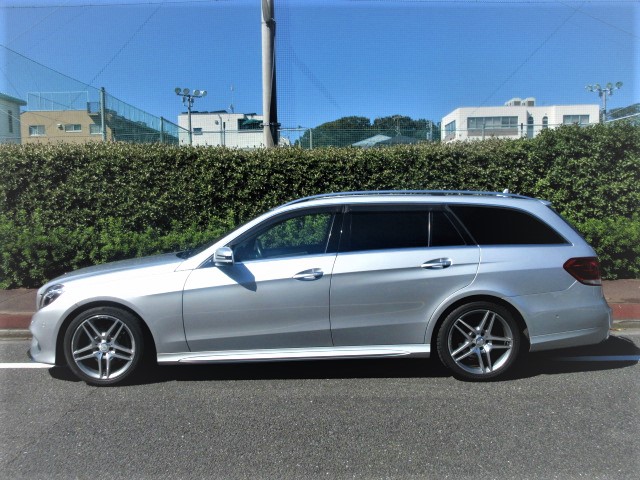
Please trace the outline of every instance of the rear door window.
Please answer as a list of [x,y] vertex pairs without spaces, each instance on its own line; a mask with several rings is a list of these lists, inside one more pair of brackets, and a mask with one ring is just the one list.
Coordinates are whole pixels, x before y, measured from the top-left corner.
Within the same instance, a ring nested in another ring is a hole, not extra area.
[[465,241],[450,220],[445,212],[441,210],[430,210],[425,207],[408,206],[405,210],[394,206],[387,209],[380,208],[372,211],[362,210],[362,206],[348,214],[346,218],[348,233],[341,247],[341,251],[357,251],[420,248],[465,245]]

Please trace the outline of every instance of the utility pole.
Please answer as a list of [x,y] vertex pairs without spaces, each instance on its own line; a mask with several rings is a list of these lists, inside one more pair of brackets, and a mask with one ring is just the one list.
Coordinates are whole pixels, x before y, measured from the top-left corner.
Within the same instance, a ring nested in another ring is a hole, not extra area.
[[272,148],[278,145],[278,130],[276,84],[275,51],[274,47],[275,41],[275,33],[274,0],[262,0],[262,72],[263,94],[263,128],[264,144],[266,148]]
[[619,89],[623,86],[623,82],[617,82],[614,86],[610,81],[605,87],[601,87],[600,84],[588,85],[585,87],[588,91],[593,92],[597,92],[602,100],[603,104],[601,116],[601,122],[605,123],[606,118],[607,102],[607,96],[611,96],[615,90]]

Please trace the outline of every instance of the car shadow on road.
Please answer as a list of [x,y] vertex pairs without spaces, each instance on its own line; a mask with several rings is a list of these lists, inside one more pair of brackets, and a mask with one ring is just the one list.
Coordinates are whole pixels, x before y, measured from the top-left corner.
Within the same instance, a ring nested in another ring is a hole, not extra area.
[[526,378],[541,375],[572,373],[619,369],[635,365],[640,361],[640,350],[631,339],[622,335],[612,336],[606,341],[599,344],[533,353],[525,353],[519,358],[516,367],[504,380]]
[[[122,383],[129,386],[178,381],[276,380],[326,379],[389,378],[435,378],[450,377],[451,373],[435,358],[427,359],[373,359],[272,362],[167,366],[147,365],[133,378]],[[495,381],[508,381],[534,377],[540,375],[560,374],[618,369],[636,365],[640,360],[640,350],[631,339],[620,335],[610,337],[606,342],[596,345],[543,352],[522,354],[512,373]],[[54,367],[49,370],[50,375],[56,379],[74,382],[80,381],[65,367]]]

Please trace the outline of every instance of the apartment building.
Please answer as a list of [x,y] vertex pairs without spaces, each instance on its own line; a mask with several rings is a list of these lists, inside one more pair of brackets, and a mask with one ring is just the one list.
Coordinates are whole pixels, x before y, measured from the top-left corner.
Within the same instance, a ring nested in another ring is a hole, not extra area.
[[442,119],[441,141],[446,142],[452,141],[479,140],[489,138],[531,138],[539,134],[542,130],[569,124],[588,125],[600,122],[598,104],[560,105],[538,106],[534,97],[524,99],[514,98],[508,101],[502,106],[478,107],[465,107],[457,108]]

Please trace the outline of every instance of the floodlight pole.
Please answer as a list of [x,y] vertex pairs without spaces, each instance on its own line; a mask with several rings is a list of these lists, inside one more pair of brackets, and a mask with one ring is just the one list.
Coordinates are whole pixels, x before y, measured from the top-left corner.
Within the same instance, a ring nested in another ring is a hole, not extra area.
[[274,0],[262,0],[262,72],[263,94],[263,132],[264,144],[266,148],[271,148],[278,145],[278,130],[276,84],[276,75],[274,46],[275,42],[275,33]]
[[178,86],[175,90],[176,95],[182,97],[183,104],[187,106],[188,120],[188,131],[189,145],[192,146],[192,125],[191,110],[194,102],[196,98],[202,98],[208,93],[204,90],[195,90],[192,92],[187,88],[182,89]]
[[623,82],[618,82],[614,85],[610,82],[604,87],[600,86],[600,84],[588,85],[585,87],[588,91],[593,92],[597,92],[599,96],[602,100],[603,104],[601,116],[601,122],[605,123],[606,118],[607,104],[607,96],[611,96],[615,90],[619,89],[623,86]]

